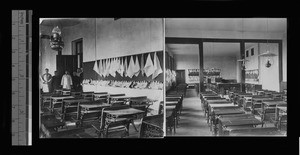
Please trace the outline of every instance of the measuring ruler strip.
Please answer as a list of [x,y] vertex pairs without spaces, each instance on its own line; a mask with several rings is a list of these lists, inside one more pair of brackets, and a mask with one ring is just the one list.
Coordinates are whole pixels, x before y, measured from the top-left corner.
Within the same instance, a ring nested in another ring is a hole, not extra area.
[[[29,66],[31,58],[31,23],[30,19],[31,15],[31,11],[25,10],[13,10],[12,13],[12,124],[11,128],[12,132],[12,145],[28,145],[29,136],[28,135],[30,129],[31,131],[31,124],[28,123],[29,119],[29,110],[31,113],[31,101],[29,104],[29,88],[31,88],[31,81],[29,81],[31,66]],[[31,121],[31,115],[30,118]]]

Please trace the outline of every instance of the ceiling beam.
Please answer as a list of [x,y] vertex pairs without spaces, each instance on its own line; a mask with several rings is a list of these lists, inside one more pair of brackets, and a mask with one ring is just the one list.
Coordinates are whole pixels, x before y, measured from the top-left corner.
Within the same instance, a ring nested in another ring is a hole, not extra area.
[[274,39],[233,39],[215,38],[191,38],[173,37],[166,37],[165,40],[166,44],[199,44],[201,42],[215,42],[232,43],[239,43],[243,42],[248,43],[277,43],[282,42],[282,40]]

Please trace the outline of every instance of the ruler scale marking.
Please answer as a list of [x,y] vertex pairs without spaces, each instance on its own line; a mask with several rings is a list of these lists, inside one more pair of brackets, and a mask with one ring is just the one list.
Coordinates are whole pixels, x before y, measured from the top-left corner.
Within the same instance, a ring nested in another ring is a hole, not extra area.
[[[12,145],[31,145],[31,137],[27,135],[31,132],[31,122],[29,125],[29,120],[31,121],[31,113],[29,117],[29,114],[31,106],[31,99],[29,103],[29,95],[32,95],[27,91],[31,91],[30,87],[31,81],[28,80],[31,75],[31,66],[29,66],[31,59],[29,58],[31,53],[31,15],[31,11],[27,10],[12,10],[12,127],[11,125],[12,131]],[[30,143],[28,142],[30,138]]]

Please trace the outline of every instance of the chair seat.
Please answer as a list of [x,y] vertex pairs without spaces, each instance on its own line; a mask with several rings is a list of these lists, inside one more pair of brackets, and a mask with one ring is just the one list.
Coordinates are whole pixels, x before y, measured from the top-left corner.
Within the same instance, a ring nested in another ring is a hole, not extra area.
[[126,126],[122,125],[123,126],[119,126],[111,127],[109,128],[108,132],[114,132],[123,130],[127,130]]

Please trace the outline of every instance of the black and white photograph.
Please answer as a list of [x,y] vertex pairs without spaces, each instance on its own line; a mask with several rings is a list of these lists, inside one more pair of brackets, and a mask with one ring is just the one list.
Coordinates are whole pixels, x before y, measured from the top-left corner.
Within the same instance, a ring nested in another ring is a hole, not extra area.
[[166,80],[165,84],[166,98],[165,106],[166,114],[166,137],[202,136],[251,137],[263,136],[264,137],[284,137],[288,136],[287,129],[287,18],[165,18]]
[[40,97],[40,138],[163,138],[165,133],[164,130],[164,104],[163,100],[164,88],[164,18],[39,18],[39,73],[40,85],[39,89]]

